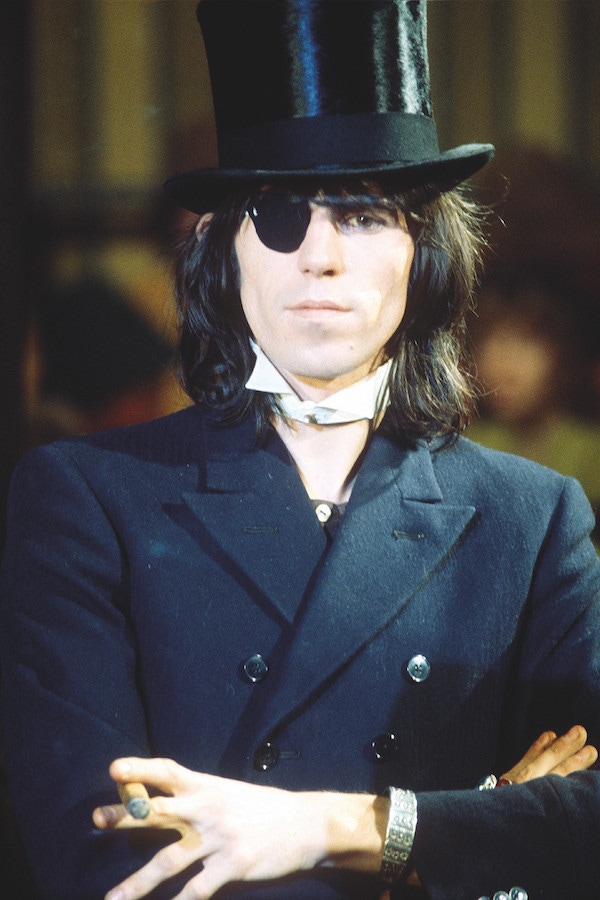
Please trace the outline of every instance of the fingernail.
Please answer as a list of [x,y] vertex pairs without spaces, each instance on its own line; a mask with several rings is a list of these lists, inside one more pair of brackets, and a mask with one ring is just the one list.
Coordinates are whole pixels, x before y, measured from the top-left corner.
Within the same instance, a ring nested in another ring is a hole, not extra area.
[[115,888],[106,895],[105,900],[125,900],[125,895],[123,891],[119,888]]
[[104,828],[107,824],[107,820],[105,814],[101,808],[96,808],[93,812],[92,817],[94,824],[99,828]]
[[117,816],[113,807],[107,806],[109,807],[98,807],[93,813],[93,820],[99,828],[113,828],[117,821]]
[[572,741],[579,739],[580,735],[579,728],[575,726],[574,725],[567,733],[567,738]]

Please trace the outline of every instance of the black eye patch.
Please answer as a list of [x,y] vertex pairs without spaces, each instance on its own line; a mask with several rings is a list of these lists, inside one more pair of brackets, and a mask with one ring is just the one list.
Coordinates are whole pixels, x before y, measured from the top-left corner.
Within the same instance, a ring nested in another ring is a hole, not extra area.
[[310,222],[311,212],[308,199],[293,194],[265,192],[250,200],[247,210],[254,224],[259,239],[266,247],[277,252],[288,253],[296,251],[303,242]]

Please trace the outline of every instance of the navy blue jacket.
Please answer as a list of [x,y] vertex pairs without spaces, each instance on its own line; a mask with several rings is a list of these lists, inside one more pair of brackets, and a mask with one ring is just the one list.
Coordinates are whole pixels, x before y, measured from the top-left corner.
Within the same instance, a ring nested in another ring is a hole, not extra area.
[[[419,820],[413,858],[430,898],[468,900],[519,884],[534,898],[593,898],[600,883],[600,773],[589,772],[486,792],[473,790],[482,775],[510,768],[540,731],[582,723],[600,746],[600,562],[587,536],[594,521],[579,484],[526,461],[485,450],[462,438],[451,448],[403,449],[379,434],[371,443],[334,542],[330,547],[288,454],[277,436],[257,450],[251,425],[222,429],[194,407],[160,421],[40,448],[25,457],[14,476],[4,568],[1,625],[4,747],[9,781],[25,846],[44,898],[51,900],[96,900],[155,851],[137,834],[97,834],[89,818],[95,805],[117,801],[107,764],[123,754],[168,756],[191,768],[294,789],[382,791],[389,783],[417,791]],[[382,888],[376,880],[332,871],[291,878],[285,884],[230,888],[218,895],[259,898],[376,898]],[[257,653],[269,667],[266,677],[252,683],[243,664]],[[410,661],[425,656],[422,679],[412,679]]]

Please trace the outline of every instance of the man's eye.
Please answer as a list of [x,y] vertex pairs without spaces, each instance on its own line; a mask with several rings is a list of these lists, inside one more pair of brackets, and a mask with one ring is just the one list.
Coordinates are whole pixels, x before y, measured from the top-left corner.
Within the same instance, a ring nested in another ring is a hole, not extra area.
[[375,213],[355,213],[344,216],[339,225],[343,231],[370,232],[378,231],[382,228],[396,224],[395,220],[391,214],[384,211]]
[[365,230],[369,230],[384,224],[382,218],[366,214],[361,214],[354,217],[355,226]]

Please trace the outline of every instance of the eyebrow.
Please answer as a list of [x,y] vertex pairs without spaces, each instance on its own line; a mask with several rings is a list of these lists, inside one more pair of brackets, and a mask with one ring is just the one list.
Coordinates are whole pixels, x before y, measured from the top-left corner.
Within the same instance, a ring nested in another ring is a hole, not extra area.
[[401,209],[394,201],[386,197],[381,197],[365,194],[314,194],[312,195],[304,195],[309,201],[319,205],[325,205],[338,206],[341,208],[346,208],[369,207],[394,211]]
[[258,197],[262,194],[269,194],[287,196],[301,200],[306,200],[321,205],[333,205],[342,207],[371,206],[377,208],[405,211],[403,207],[387,195],[382,195],[350,190],[342,187],[339,191],[332,193],[327,192],[322,188],[306,191],[301,189],[301,186],[288,188],[267,184],[252,196]]

